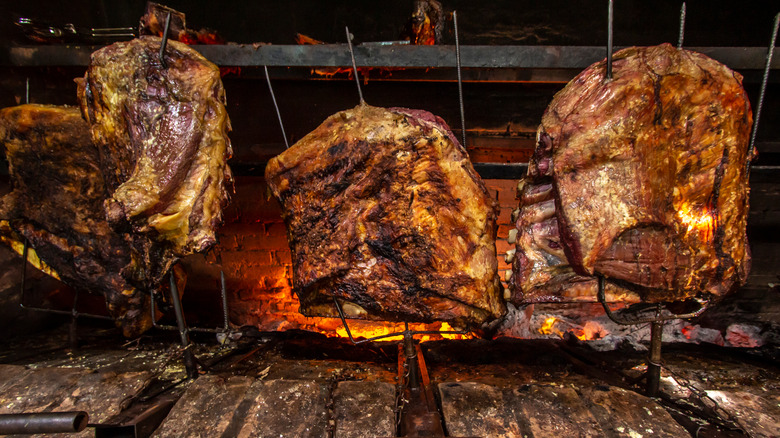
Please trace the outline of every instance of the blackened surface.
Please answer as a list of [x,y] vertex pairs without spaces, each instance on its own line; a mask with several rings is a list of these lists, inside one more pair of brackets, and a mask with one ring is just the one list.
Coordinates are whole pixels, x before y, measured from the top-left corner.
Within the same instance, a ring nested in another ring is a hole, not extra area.
[[103,212],[103,200],[107,197],[103,177],[97,165],[98,150],[92,143],[87,126],[76,108],[30,105],[4,109],[0,114],[0,136],[9,162],[13,191],[1,200],[0,219],[10,222],[2,231],[5,238],[18,242],[27,239],[40,258],[52,268],[66,284],[78,289],[105,295],[111,314],[127,336],[133,336],[150,327],[148,290],[134,287],[144,285],[130,274],[147,270],[139,264],[145,243],[114,232],[108,225]]

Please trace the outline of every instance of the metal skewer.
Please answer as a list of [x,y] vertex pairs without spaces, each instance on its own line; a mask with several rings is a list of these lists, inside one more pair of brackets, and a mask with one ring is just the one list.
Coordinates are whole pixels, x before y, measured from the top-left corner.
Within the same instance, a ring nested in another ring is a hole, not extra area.
[[457,19],[457,12],[453,10],[453,21],[455,37],[456,55],[457,73],[458,87],[460,111],[462,139],[462,146],[466,148],[466,131],[465,122],[464,103],[462,85],[461,60]]
[[28,76],[26,79],[26,86],[25,99],[25,103],[28,104],[30,103],[30,81]]
[[607,81],[611,80],[613,76],[612,69],[613,37],[613,0],[609,0],[608,5],[608,30],[606,66],[606,79]]
[[[289,143],[285,131],[282,119],[273,88],[271,83],[270,76],[268,70],[267,65],[264,65],[265,76],[266,76],[268,86],[272,99],[276,112],[286,148],[287,150],[289,147]],[[224,281],[224,274],[223,276],[223,283]],[[362,96],[361,99],[362,102]]]
[[164,59],[164,53],[166,49],[169,30],[170,26],[171,16],[171,12],[168,12],[166,19],[159,55],[159,59],[160,63],[163,68],[167,68],[167,65]]
[[683,2],[681,7],[680,14],[679,30],[678,45],[678,49],[682,49],[683,45],[684,35],[684,31],[686,15],[686,4],[687,3]]
[[349,52],[350,52],[351,60],[353,68],[353,71],[359,95],[360,100],[360,104],[365,104],[365,100],[364,100],[357,69],[355,57],[352,44],[352,36],[349,31],[348,26],[345,26]]
[[777,35],[780,24],[780,12],[775,16],[773,29],[769,45],[759,98],[756,110],[752,131],[750,142],[747,155],[747,171],[749,171],[751,166],[752,158],[754,152],[757,133],[761,112],[763,107],[763,103],[768,82]]

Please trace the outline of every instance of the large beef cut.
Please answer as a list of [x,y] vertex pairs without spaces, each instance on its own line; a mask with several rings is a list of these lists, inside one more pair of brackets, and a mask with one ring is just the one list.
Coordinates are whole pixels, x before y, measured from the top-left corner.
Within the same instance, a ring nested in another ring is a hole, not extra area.
[[274,194],[282,204],[293,260],[293,287],[300,300],[302,313],[311,316],[336,316],[332,297],[343,301],[346,314],[351,317],[409,321],[450,321],[456,324],[478,324],[502,315],[505,309],[502,299],[495,255],[496,206],[470,162],[465,151],[443,121],[428,112],[398,108],[383,109],[364,105],[335,114],[289,149],[271,160],[266,169],[266,178]]
[[8,160],[12,191],[0,200],[0,239],[21,254],[24,239],[28,240],[31,247],[28,259],[42,270],[75,288],[105,295],[109,310],[127,337],[137,334],[151,326],[148,291],[138,289],[128,281],[135,271],[143,270],[134,241],[113,231],[106,220],[103,205],[106,195],[103,177],[98,164],[98,151],[90,137],[89,129],[76,108],[35,105],[23,105],[0,110],[0,138]]
[[593,296],[597,274],[609,279],[609,289],[617,299],[629,296],[651,302],[677,300],[698,296],[716,297],[725,294],[746,280],[750,263],[746,234],[746,218],[748,209],[747,148],[753,115],[739,75],[709,57],[665,44],[655,47],[622,49],[613,56],[613,78],[605,81],[605,61],[597,63],[586,69],[557,94],[545,112],[537,134],[538,145],[520,188],[520,209],[516,217],[517,234],[516,255],[510,287],[515,303]]
[[[136,280],[156,284],[177,258],[205,250],[215,243],[215,229],[221,222],[223,208],[229,200],[228,189],[232,183],[227,161],[232,153],[228,134],[230,123],[225,107],[225,95],[218,68],[194,50],[177,41],[168,41],[162,65],[159,54],[161,38],[144,36],[131,41],[117,43],[94,52],[84,79],[79,82],[78,92],[84,117],[90,125],[92,137],[100,152],[100,163],[109,195],[105,207],[108,220],[114,229],[146,236],[155,252],[144,254],[146,264],[154,264],[160,268],[144,272],[147,277]],[[151,257],[162,258],[164,263],[152,261]]]

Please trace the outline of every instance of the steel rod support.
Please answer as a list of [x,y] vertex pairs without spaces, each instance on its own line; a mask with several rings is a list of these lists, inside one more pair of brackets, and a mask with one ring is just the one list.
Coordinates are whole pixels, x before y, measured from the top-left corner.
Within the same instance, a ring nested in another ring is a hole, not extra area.
[[228,332],[230,328],[229,316],[229,312],[227,294],[226,281],[224,271],[220,270],[220,279],[221,289],[220,289],[222,301],[223,315],[223,329]]
[[169,274],[171,298],[176,316],[178,329],[180,336],[183,349],[183,360],[186,370],[188,378],[193,379],[197,378],[198,374],[197,365],[195,361],[194,355],[190,348],[190,343],[188,331],[184,317],[182,307],[177,288],[173,268]]
[[679,27],[678,44],[678,49],[682,49],[683,45],[684,37],[684,32],[686,16],[686,4],[684,1],[681,6],[680,13]]
[[662,338],[664,322],[660,321],[651,323],[651,340],[649,356],[646,375],[646,395],[650,397],[656,397],[658,393],[660,384],[661,358]]
[[168,35],[170,26],[171,16],[171,12],[168,12],[165,23],[165,25],[160,47],[159,56],[159,60],[163,69],[167,68],[167,63],[165,62],[164,55],[167,45]]
[[360,101],[360,105],[365,104],[365,100],[364,100],[357,68],[356,63],[352,41],[352,35],[349,31],[348,27],[345,26],[347,42],[354,74],[355,79],[359,95]]
[[[264,70],[269,90],[272,100],[277,116],[279,124],[285,144],[285,148],[288,149],[289,148],[289,144],[280,112],[270,78],[267,65],[264,65]],[[224,281],[224,273],[223,275],[223,283]]]
[[613,76],[612,67],[613,39],[613,0],[608,0],[608,24],[607,45],[606,68],[606,79],[607,81],[611,80]]
[[756,109],[747,157],[747,171],[749,171],[752,162],[752,158],[755,148],[755,143],[761,114],[767,86],[778,32],[778,28],[780,27],[780,12],[775,17],[770,41],[766,56],[766,60],[759,97]]
[[412,333],[409,329],[408,323],[405,323],[405,329],[403,333],[404,338],[403,339],[405,361],[404,362],[408,372],[408,387],[411,389],[418,389],[420,386],[419,365],[417,359],[417,351],[414,338]]
[[87,412],[81,411],[74,411],[72,412],[25,413],[11,414],[0,414],[0,435],[27,434],[54,433],[75,433],[83,431],[87,426],[89,418]]
[[455,46],[457,75],[458,89],[459,104],[461,123],[461,130],[462,146],[466,149],[466,129],[465,118],[464,103],[462,81],[461,56],[459,40],[459,35],[457,17],[457,11],[453,11],[453,22],[455,38]]

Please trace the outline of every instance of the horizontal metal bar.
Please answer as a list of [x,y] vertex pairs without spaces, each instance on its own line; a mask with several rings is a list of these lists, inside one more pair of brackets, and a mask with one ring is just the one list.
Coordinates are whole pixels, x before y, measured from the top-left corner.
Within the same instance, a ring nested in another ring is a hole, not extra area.
[[[477,162],[472,164],[477,172],[483,179],[507,179],[514,180],[522,178],[527,172],[528,163],[481,163]],[[263,176],[267,162],[231,162],[230,165],[233,174],[237,176]],[[753,166],[750,177],[751,183],[766,182],[776,182],[780,177],[780,166]]]
[[0,435],[23,434],[54,433],[74,433],[83,431],[87,426],[89,417],[86,411],[75,411],[71,412],[54,412],[34,413],[0,414]]
[[[267,45],[261,46],[230,44],[226,45],[198,45],[193,47],[213,62],[222,66],[253,66],[350,67],[351,61],[347,44],[305,45]],[[581,69],[605,58],[603,46],[495,46],[475,45],[461,47],[461,62],[463,68],[526,68]],[[456,68],[455,47],[447,45],[435,46],[419,46],[401,45],[395,46],[361,45],[354,48],[358,67],[410,67],[431,68],[435,67]],[[0,49],[0,65],[9,66],[88,66],[91,53],[101,46],[50,45],[6,47]],[[764,69],[767,47],[690,47],[686,49],[705,54],[735,69]],[[780,48],[776,48],[771,69],[780,69]]]

